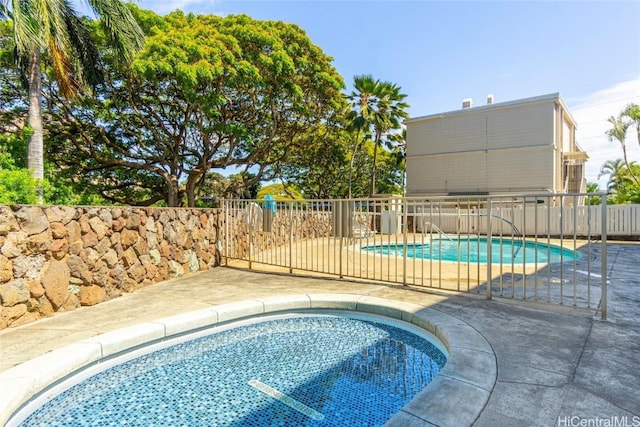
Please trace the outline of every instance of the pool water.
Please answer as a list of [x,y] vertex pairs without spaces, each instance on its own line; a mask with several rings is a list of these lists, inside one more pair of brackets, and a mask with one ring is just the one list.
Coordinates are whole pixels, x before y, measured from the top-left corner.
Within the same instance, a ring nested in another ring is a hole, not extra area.
[[[557,246],[540,242],[495,238],[491,239],[491,263],[556,263],[578,259],[578,254],[571,250]],[[420,244],[416,243],[407,245],[406,254],[407,258],[432,259],[446,261],[474,262],[486,263],[488,258],[487,251],[487,238],[481,237],[462,237],[458,239],[434,239],[429,243]],[[362,250],[384,255],[405,256],[405,247],[401,244],[382,244],[361,247]]]
[[446,357],[436,344],[405,329],[371,320],[330,315],[305,315],[264,321],[226,330],[159,350],[114,366],[70,387],[30,415],[21,425],[26,426],[301,426],[380,426],[406,404],[434,378],[446,362]]

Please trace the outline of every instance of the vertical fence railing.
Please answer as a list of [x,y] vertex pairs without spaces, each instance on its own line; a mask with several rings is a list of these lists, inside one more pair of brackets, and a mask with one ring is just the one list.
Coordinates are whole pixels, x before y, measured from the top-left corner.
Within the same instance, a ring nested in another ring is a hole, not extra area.
[[492,268],[492,226],[493,214],[492,203],[492,199],[487,199],[487,209],[486,238],[486,254],[487,260],[486,264],[487,280],[487,294],[486,292],[487,299],[492,299],[492,288],[493,290],[492,281],[493,283]]
[[[570,195],[544,193],[506,196],[455,196],[424,198],[383,197],[343,200],[294,200],[280,201],[224,200],[225,263],[244,262],[251,268],[281,269],[290,273],[298,271],[479,294],[491,298],[505,298],[590,308],[599,307],[605,318],[607,285],[606,252],[607,229],[610,225],[604,194]],[[583,201],[603,200],[601,205],[578,205]],[[624,217],[627,224],[632,224],[633,213]]]
[[602,214],[601,239],[601,287],[602,291],[601,300],[601,316],[604,321],[607,317],[607,304],[608,292],[607,288],[608,284],[607,255],[607,212],[608,214],[606,195],[601,198],[602,207],[601,214]]

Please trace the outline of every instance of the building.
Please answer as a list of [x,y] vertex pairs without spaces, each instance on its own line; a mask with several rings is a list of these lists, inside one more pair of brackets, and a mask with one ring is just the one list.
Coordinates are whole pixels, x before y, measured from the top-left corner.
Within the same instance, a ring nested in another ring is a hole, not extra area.
[[553,193],[574,193],[587,191],[584,164],[588,157],[575,140],[575,122],[558,93],[554,93],[510,102],[493,103],[493,96],[488,96],[486,105],[473,107],[470,99],[463,100],[463,109],[454,111],[409,119],[405,121],[407,132],[407,196],[476,194]]

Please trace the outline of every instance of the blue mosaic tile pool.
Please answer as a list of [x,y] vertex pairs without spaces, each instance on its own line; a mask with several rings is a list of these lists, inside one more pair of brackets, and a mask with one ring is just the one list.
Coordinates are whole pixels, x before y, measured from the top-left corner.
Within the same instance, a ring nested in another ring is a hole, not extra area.
[[446,356],[431,342],[401,328],[373,321],[336,316],[315,315],[271,320],[242,326],[178,344],[134,359],[101,372],[73,386],[51,400],[27,418],[21,426],[216,426],[380,426],[406,404],[435,377],[446,362]]

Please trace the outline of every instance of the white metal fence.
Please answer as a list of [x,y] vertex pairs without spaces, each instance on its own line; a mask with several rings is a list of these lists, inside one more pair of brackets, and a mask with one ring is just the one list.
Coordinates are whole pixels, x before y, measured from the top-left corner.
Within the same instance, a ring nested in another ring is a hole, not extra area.
[[[615,234],[627,230],[640,234],[639,211],[625,207],[607,207],[604,194],[528,194],[508,197],[480,196],[416,198],[382,198],[339,200],[271,201],[223,200],[225,236],[223,254],[227,263],[248,263],[248,267],[292,272],[297,271],[481,294],[489,298],[496,297],[597,309],[606,317],[606,240],[610,230]],[[592,198],[605,200],[605,204],[597,206],[578,206],[578,202]]]

